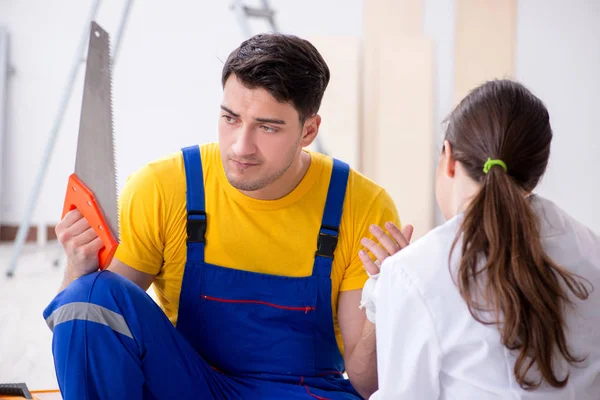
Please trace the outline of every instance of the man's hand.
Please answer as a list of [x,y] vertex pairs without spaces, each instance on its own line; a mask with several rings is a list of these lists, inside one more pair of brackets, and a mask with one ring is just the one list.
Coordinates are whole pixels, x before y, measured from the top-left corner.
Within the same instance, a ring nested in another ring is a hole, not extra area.
[[359,256],[366,270],[371,276],[379,274],[381,263],[388,257],[396,253],[409,245],[414,229],[413,225],[407,225],[401,230],[391,222],[387,222],[385,226],[390,235],[385,233],[383,229],[376,225],[370,225],[370,231],[379,243],[373,241],[367,238],[362,238],[361,243],[376,257],[376,261],[373,261],[365,250],[359,251]]
[[60,290],[64,289],[71,282],[83,276],[98,270],[99,264],[98,253],[103,246],[103,243],[94,230],[78,210],[75,209],[68,212],[55,229],[57,237],[67,256],[67,267],[66,267],[62,285]]

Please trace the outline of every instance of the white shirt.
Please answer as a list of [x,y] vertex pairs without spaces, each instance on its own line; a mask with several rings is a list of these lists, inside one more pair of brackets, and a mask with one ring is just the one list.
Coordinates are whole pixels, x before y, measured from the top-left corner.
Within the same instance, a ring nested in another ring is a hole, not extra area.
[[[458,216],[432,231],[395,255],[385,260],[372,294],[376,312],[376,324],[379,390],[370,399],[418,399],[489,400],[493,399],[600,400],[600,238],[551,202],[538,196],[529,196],[540,221],[543,248],[557,264],[589,280],[595,288],[585,302],[572,296],[577,309],[567,314],[567,342],[576,357],[587,356],[586,360],[577,367],[569,367],[570,378],[566,387],[560,390],[543,383],[538,390],[528,392],[520,388],[514,377],[516,354],[502,346],[498,328],[493,325],[483,325],[473,318],[452,279],[449,269],[448,256],[462,216]],[[456,247],[452,260],[453,272],[460,257],[460,246]]]

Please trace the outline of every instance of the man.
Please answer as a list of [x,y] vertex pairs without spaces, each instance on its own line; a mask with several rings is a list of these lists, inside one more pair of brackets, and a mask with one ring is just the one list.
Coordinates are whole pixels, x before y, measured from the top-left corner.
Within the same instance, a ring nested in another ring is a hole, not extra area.
[[[317,113],[329,79],[329,69],[319,53],[310,43],[291,35],[255,35],[231,53],[222,70],[223,95],[219,126],[219,143],[193,146],[145,166],[130,176],[120,198],[120,246],[108,271],[98,272],[97,252],[103,245],[80,213],[72,210],[55,229],[69,259],[61,291],[43,313],[54,333],[53,349],[58,380],[65,399],[203,398],[352,399],[369,396],[377,387],[375,340],[374,329],[359,306],[362,288],[367,277],[358,254],[370,224],[398,223],[397,212],[389,195],[381,188],[339,161],[303,149],[317,137],[321,118]],[[161,308],[144,293],[152,282]]]

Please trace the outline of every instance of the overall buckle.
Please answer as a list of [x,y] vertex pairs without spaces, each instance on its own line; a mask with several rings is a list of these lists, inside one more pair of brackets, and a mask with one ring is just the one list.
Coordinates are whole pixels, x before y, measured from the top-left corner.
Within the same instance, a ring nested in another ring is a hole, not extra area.
[[336,248],[338,242],[339,228],[330,226],[323,225],[319,233],[317,244],[317,248],[316,255],[325,257],[333,259],[334,252]]
[[203,211],[188,211],[187,226],[187,243],[207,243],[205,238],[207,227],[207,214]]

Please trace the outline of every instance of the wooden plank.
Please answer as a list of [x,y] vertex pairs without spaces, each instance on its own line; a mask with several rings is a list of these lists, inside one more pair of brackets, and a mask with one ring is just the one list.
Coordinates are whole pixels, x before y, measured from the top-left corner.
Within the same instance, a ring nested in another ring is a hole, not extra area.
[[419,37],[423,36],[424,14],[423,0],[364,0],[363,5],[363,44],[362,53],[361,106],[362,112],[360,138],[360,171],[370,178],[377,181],[376,161],[378,157],[378,129],[376,116],[378,112],[380,94],[379,90],[380,76],[389,72],[388,66],[382,67],[381,60],[381,41],[384,37],[391,40],[399,40],[403,37]]
[[406,38],[402,39],[382,37],[379,63],[385,60],[386,72],[380,76],[379,104],[376,115],[378,122],[378,138],[376,150],[375,168],[377,172],[376,181],[388,190],[395,203],[403,224],[411,223],[415,226],[414,239],[418,238],[434,227],[434,207],[435,145],[434,141],[433,46],[430,40],[425,38]]
[[61,400],[63,399],[61,393],[57,390],[43,390],[39,391],[31,391],[32,396],[37,400]]
[[455,102],[458,103],[472,89],[488,80],[496,78],[512,78],[515,74],[515,63],[517,0],[496,0],[492,1],[470,0],[455,0],[456,13],[455,50]]
[[[320,36],[307,39],[318,49],[328,65],[331,75],[330,81],[323,98],[319,113],[322,117],[322,122],[319,131],[319,137],[324,150],[331,156],[341,159],[354,168],[358,169],[359,117],[359,51],[360,39],[356,37],[326,37]],[[315,150],[315,143],[308,148]]]

